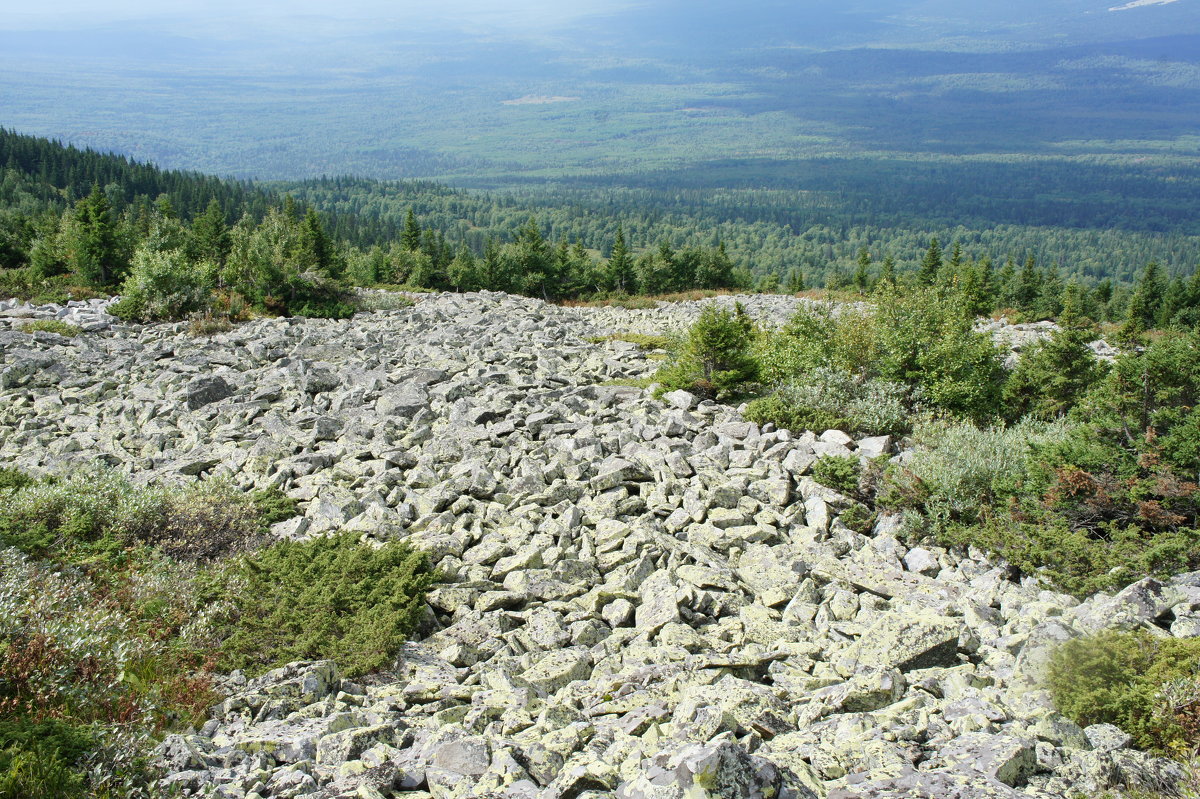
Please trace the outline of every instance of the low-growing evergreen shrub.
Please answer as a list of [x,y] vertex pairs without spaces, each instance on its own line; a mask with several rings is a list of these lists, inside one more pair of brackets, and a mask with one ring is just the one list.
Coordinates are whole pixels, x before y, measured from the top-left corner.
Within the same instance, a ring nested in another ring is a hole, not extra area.
[[24,473],[17,469],[10,467],[0,467],[0,491],[20,489],[32,484],[35,480]]
[[858,458],[854,456],[840,456],[826,455],[816,460],[812,465],[813,480],[848,496],[856,496],[859,492],[859,483],[861,475],[861,468]]
[[1134,737],[1136,744],[1141,748],[1176,757],[1190,755],[1200,741],[1200,639],[1157,637],[1143,631],[1106,631],[1093,636],[1067,641],[1055,650],[1049,663],[1048,684],[1053,700],[1061,712],[1082,726],[1100,723],[1114,724]]
[[225,576],[219,592],[225,608],[223,619],[214,628],[223,642],[222,667],[262,672],[279,663],[309,659],[334,659],[348,675],[360,675],[389,667],[403,642],[415,629],[423,613],[425,594],[437,578],[426,557],[402,543],[388,543],[378,547],[360,543],[356,534],[343,534],[300,542],[284,541],[245,557]]
[[26,719],[0,719],[0,796],[4,799],[71,799],[85,796],[84,773],[75,767],[94,745],[94,740],[88,730],[60,721],[32,722]]

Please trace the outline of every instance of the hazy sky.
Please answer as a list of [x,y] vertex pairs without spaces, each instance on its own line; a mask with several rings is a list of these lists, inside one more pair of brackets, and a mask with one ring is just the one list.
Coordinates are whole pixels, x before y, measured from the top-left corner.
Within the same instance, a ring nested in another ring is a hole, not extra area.
[[192,19],[205,22],[236,19],[280,19],[312,15],[351,20],[375,19],[406,20],[423,24],[442,22],[457,24],[467,21],[512,27],[531,26],[543,28],[564,24],[589,15],[619,10],[638,4],[637,0],[440,0],[435,3],[423,0],[279,0],[175,0],[165,3],[160,0],[113,0],[101,4],[93,0],[43,0],[36,3],[22,4],[18,10],[8,10],[0,19],[0,27],[30,29],[86,26],[97,22],[141,20],[171,20]]

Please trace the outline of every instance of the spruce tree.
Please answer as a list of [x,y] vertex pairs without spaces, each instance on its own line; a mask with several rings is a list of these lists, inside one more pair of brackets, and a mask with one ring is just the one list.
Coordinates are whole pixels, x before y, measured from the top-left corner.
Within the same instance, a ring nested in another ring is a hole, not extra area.
[[872,260],[869,252],[866,247],[862,247],[858,253],[857,264],[854,280],[855,286],[860,294],[865,293],[868,287],[869,281],[869,270]]
[[187,247],[189,257],[195,261],[210,261],[217,264],[223,264],[228,256],[231,244],[229,229],[225,216],[217,200],[212,198],[205,211],[194,219],[191,226],[189,241]]
[[884,259],[881,269],[880,280],[880,284],[894,287],[896,283],[895,260],[893,256],[889,253]]
[[609,284],[612,289],[619,292],[630,294],[634,293],[635,285],[634,265],[625,241],[622,226],[618,224],[614,243],[608,263]]
[[111,212],[111,204],[97,183],[89,195],[77,202],[64,247],[69,265],[83,281],[93,286],[107,286],[116,282],[121,267],[116,225]]
[[943,258],[942,251],[938,240],[935,236],[931,241],[919,268],[918,275],[918,282],[922,285],[930,286],[936,283],[942,266]]
[[404,248],[410,251],[416,251],[421,248],[422,236],[422,230],[415,217],[413,209],[409,207],[405,219],[404,229],[401,235],[401,243]]

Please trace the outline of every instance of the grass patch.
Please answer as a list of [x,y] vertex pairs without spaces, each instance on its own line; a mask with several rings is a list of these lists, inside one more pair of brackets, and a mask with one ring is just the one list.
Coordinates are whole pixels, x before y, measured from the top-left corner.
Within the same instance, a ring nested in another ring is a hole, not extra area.
[[231,320],[214,314],[210,312],[190,316],[188,323],[188,333],[193,336],[210,336],[229,331],[233,329],[233,324]]
[[600,344],[611,341],[620,341],[633,344],[645,351],[664,350],[671,350],[677,348],[680,342],[677,337],[661,334],[643,334],[630,332],[590,337],[586,339],[589,343]]
[[55,319],[45,319],[29,322],[21,325],[20,330],[27,333],[42,332],[54,333],[66,337],[74,337],[82,334],[82,329],[78,326]]

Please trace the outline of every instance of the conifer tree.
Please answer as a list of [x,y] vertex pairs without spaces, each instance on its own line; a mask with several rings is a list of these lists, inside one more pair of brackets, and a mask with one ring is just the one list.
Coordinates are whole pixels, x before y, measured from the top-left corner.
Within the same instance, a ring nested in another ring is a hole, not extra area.
[[192,222],[187,250],[190,258],[195,261],[210,261],[217,264],[223,264],[228,256],[231,244],[229,229],[225,216],[216,198],[212,198],[204,212],[196,217]]
[[857,264],[854,280],[855,285],[860,294],[866,292],[869,282],[869,269],[872,262],[870,254],[866,247],[862,247],[858,253]]
[[410,251],[416,251],[421,248],[422,236],[422,230],[415,217],[413,209],[409,207],[405,218],[404,229],[401,235],[401,243],[404,248]]
[[881,268],[880,283],[886,286],[894,287],[896,283],[895,260],[893,256],[889,253],[885,257]]
[[943,258],[942,251],[938,240],[935,236],[931,241],[919,268],[918,275],[918,282],[922,285],[930,286],[936,283],[942,266]]
[[635,280],[633,260],[629,253],[624,236],[622,226],[618,224],[614,243],[608,263],[608,281],[611,288],[616,291],[624,293],[633,293],[635,288]]
[[93,286],[106,286],[115,283],[121,269],[116,224],[112,217],[111,204],[97,183],[89,195],[77,202],[64,245],[68,264],[84,281]]

